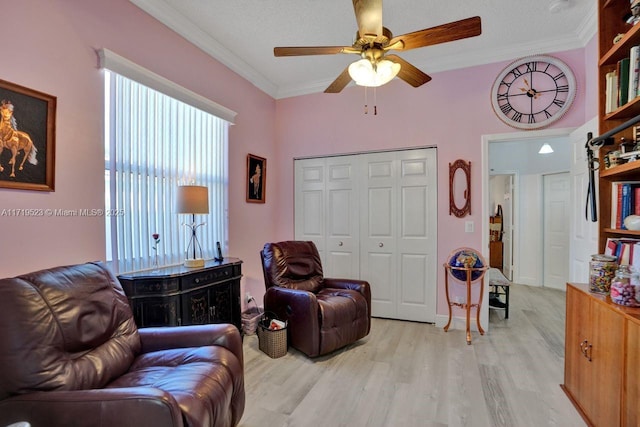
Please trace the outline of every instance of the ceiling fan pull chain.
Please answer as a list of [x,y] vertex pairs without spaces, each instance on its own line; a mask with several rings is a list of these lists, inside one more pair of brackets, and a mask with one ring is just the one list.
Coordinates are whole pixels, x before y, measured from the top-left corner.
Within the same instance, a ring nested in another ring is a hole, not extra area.
[[375,86],[373,90],[374,94],[374,115],[377,115],[377,89]]
[[364,110],[364,114],[368,114],[367,94],[367,88],[365,85],[364,91],[365,97]]

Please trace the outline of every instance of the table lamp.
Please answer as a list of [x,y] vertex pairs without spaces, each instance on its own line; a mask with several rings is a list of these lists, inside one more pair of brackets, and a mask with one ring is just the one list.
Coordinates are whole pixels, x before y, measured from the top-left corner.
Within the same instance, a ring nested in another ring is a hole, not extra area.
[[[208,188],[203,186],[186,185],[184,186],[178,186],[177,199],[177,212],[180,214],[192,214],[192,224],[184,224],[191,229],[191,237],[186,250],[186,257],[184,263],[184,267],[195,268],[204,266],[204,260],[202,257],[202,249],[197,238],[196,229],[205,224],[205,222],[196,225],[195,214],[209,214],[208,199]],[[197,250],[200,253],[198,258]]]

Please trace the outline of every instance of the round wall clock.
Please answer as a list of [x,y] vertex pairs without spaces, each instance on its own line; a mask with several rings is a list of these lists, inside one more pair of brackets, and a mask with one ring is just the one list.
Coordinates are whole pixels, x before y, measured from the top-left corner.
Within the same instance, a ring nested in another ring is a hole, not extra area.
[[501,120],[510,126],[521,129],[537,129],[545,127],[562,117],[570,107],[575,97],[576,91],[576,82],[575,77],[569,66],[557,58],[544,55],[527,56],[513,62],[502,71],[495,80],[491,92],[491,100],[494,111]]

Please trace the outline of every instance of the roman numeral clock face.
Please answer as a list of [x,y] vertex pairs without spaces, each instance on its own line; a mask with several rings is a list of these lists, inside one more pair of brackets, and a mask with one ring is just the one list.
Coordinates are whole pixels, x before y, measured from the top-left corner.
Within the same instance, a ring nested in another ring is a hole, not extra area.
[[576,89],[575,77],[569,67],[563,62],[552,56],[529,56],[518,60],[509,65],[499,74],[492,87],[491,96],[492,105],[495,113],[505,123],[513,127],[521,129],[537,129],[545,127],[562,117],[571,105],[575,97]]

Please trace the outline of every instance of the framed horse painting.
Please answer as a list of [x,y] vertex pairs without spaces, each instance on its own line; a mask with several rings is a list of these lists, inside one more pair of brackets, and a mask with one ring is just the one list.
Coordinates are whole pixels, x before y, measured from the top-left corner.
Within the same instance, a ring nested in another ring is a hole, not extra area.
[[56,97],[6,81],[0,79],[0,188],[47,191],[54,191],[55,143],[55,127]]

